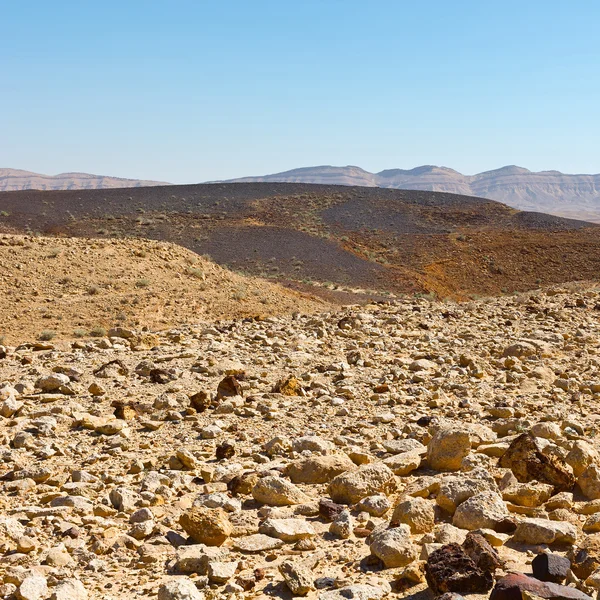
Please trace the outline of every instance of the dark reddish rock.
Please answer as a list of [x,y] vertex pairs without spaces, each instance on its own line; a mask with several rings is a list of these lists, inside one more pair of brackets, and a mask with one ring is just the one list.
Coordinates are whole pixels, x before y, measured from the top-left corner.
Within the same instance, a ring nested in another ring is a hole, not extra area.
[[166,384],[174,380],[176,377],[173,373],[167,370],[155,368],[150,371],[149,378],[152,383],[162,384]]
[[228,491],[230,491],[233,496],[244,495],[249,495],[259,479],[257,472],[252,471],[241,474],[231,479],[227,484]]
[[485,538],[481,535],[470,531],[462,545],[464,551],[482,571],[487,572],[494,573],[496,569],[502,567],[502,562],[497,552]]
[[505,518],[497,522],[493,530],[499,533],[511,534],[515,532],[517,528],[517,523],[513,520],[509,518]]
[[453,543],[446,545],[435,551],[429,556],[425,568],[426,580],[432,591],[437,595],[449,592],[464,593],[487,593],[493,586],[494,581],[492,573],[481,570],[458,544]]
[[196,412],[201,413],[207,410],[211,405],[211,399],[209,394],[205,391],[200,391],[190,396],[190,403],[192,407]]
[[346,507],[342,505],[329,500],[322,498],[319,502],[319,514],[321,518],[327,522],[331,522],[336,520],[339,515]]
[[235,449],[234,445],[228,442],[223,442],[216,447],[216,458],[219,460],[232,458],[235,454]]
[[236,396],[243,396],[243,392],[240,384],[234,376],[231,375],[224,378],[219,384],[217,388],[217,394],[219,398],[226,398]]
[[555,554],[541,553],[535,557],[532,563],[533,574],[535,578],[545,582],[562,583],[566,578],[571,567],[570,559]]
[[522,600],[522,591],[525,591],[548,600],[592,600],[589,596],[574,588],[550,582],[544,582],[524,574],[518,574],[512,573],[498,580],[490,596],[490,600]]
[[572,488],[575,482],[573,474],[566,465],[553,455],[548,456],[542,453],[537,444],[534,436],[526,432],[514,440],[499,461],[499,466],[503,468],[509,468],[520,483],[527,483],[533,481],[537,481],[555,486],[559,490],[568,490]]

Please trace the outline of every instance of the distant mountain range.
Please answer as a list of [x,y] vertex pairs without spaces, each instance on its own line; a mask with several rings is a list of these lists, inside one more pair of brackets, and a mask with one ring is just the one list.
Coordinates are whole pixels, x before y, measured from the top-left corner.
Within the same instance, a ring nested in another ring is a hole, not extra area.
[[228,182],[294,182],[361,186],[448,192],[497,200],[520,210],[551,213],[562,216],[600,222],[600,175],[572,175],[554,171],[533,172],[519,166],[509,166],[471,176],[464,175],[450,168],[427,165],[408,170],[393,169],[372,173],[355,166],[338,167],[322,166],[302,168],[260,177],[248,177],[230,180]]
[[14,169],[0,169],[0,191],[14,191],[31,189],[42,190],[96,189],[120,188],[167,185],[165,182],[161,182],[110,177],[83,173],[63,173],[55,176],[45,175],[27,171]]
[[[324,166],[301,168],[270,175],[232,179],[227,182],[291,182],[436,191],[481,197],[499,201],[520,210],[550,213],[561,216],[586,220],[600,223],[600,175],[566,174],[556,171],[533,172],[519,166],[510,166],[469,176],[449,168],[427,165],[408,170],[392,169],[372,173],[355,166],[338,167]],[[165,182],[119,178],[81,173],[67,173],[51,176],[13,169],[0,169],[0,191],[10,191],[31,189],[50,190],[126,188],[169,185]]]

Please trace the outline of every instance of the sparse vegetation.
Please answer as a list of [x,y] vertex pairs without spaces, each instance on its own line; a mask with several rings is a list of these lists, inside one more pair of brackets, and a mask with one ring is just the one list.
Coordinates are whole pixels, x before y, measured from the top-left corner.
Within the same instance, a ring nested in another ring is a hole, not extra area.
[[52,330],[44,330],[39,334],[38,339],[41,341],[49,341],[55,338],[56,336],[56,332]]
[[107,333],[106,329],[104,327],[100,326],[95,326],[90,330],[89,335],[92,337],[105,337]]

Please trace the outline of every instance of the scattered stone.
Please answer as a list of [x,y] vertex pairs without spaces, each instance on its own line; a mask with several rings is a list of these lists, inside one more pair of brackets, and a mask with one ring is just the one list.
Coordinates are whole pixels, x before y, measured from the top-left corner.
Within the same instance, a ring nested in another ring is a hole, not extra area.
[[342,511],[346,510],[344,504],[338,504],[326,499],[322,498],[319,501],[319,514],[322,519],[329,522],[335,521]]
[[452,521],[454,525],[463,529],[473,530],[485,528],[493,529],[508,516],[508,512],[506,506],[500,496],[493,492],[481,492],[471,497],[461,504],[457,508]]
[[82,582],[75,578],[71,578],[62,581],[55,587],[49,600],[88,600],[88,593]]
[[282,547],[285,543],[281,540],[261,533],[257,533],[246,537],[235,538],[233,542],[233,547],[243,553],[254,553],[271,551]]
[[524,574],[517,573],[513,573],[503,577],[497,581],[495,586],[490,596],[490,600],[517,600],[523,598],[525,593],[529,594],[529,597],[537,597],[552,600],[591,600],[591,598],[582,592],[572,587],[564,586],[549,582],[544,582]]
[[44,600],[48,597],[49,592],[46,578],[40,575],[33,574],[26,577],[19,586],[18,593],[20,600]]
[[273,476],[260,478],[252,490],[252,495],[255,500],[260,503],[272,506],[290,506],[310,502],[310,497],[303,492],[292,483],[282,478]]
[[593,464],[591,464],[584,470],[578,478],[577,482],[584,495],[591,500],[600,499],[600,466]]
[[391,509],[391,504],[386,496],[378,495],[368,496],[360,501],[355,507],[360,511],[367,512],[370,516],[381,517]]
[[417,497],[415,498],[408,498],[398,504],[395,508],[392,517],[392,523],[397,524],[403,523],[409,526],[412,534],[417,534],[426,533],[432,531],[435,525],[435,517],[434,502]]
[[434,594],[438,595],[450,592],[465,594],[477,593],[482,594],[492,589],[494,580],[491,572],[480,569],[459,544],[452,543],[444,546],[430,554],[425,569],[427,582]]
[[515,541],[531,544],[550,544],[557,543],[574,544],[577,538],[577,530],[575,526],[569,523],[548,520],[546,519],[532,518],[530,519],[525,519],[519,522],[513,537]]
[[179,577],[179,578],[163,583],[158,590],[158,600],[204,600],[204,596],[196,587],[193,581],[187,577]]
[[495,570],[502,567],[502,562],[497,552],[482,534],[473,532],[469,532],[466,537],[462,545],[464,551],[482,571],[494,574]]
[[535,437],[529,433],[524,433],[514,440],[505,454],[500,458],[499,467],[510,469],[520,483],[529,483],[533,481],[549,484],[560,490],[569,490],[574,485],[575,480],[570,468],[566,463],[561,464],[555,455],[545,455],[539,448]]
[[283,577],[286,584],[294,596],[306,596],[310,591],[314,589],[313,580],[313,576],[311,570],[305,566],[291,561],[285,561],[279,565],[279,571]]
[[233,532],[233,528],[224,510],[220,508],[211,509],[200,506],[196,506],[183,513],[178,521],[182,527],[194,542],[211,546],[219,546],[223,544]]
[[418,555],[418,548],[411,539],[410,528],[404,524],[399,525],[399,526],[372,534],[370,538],[370,547],[371,553],[379,558],[384,564],[386,568],[404,567],[414,561]]
[[461,468],[463,459],[470,453],[471,443],[469,433],[461,429],[451,428],[445,428],[438,431],[432,438],[427,447],[427,459],[430,467],[435,470],[440,471],[455,471]]
[[354,527],[353,524],[353,520],[349,511],[344,509],[331,524],[329,530],[332,534],[342,539],[348,539],[351,535]]
[[393,473],[388,467],[381,463],[374,463],[362,466],[356,471],[339,475],[333,479],[329,485],[328,490],[329,494],[334,502],[344,504],[354,504],[368,496],[380,493],[387,494],[392,493],[396,488],[397,484]]
[[330,481],[338,475],[348,471],[355,471],[357,468],[347,455],[325,455],[323,456],[313,456],[298,460],[290,464],[286,469],[286,473],[294,483],[319,484],[326,483]]
[[288,542],[293,542],[317,535],[311,524],[303,519],[287,518],[278,519],[274,518],[265,520],[260,526],[260,533]]
[[569,573],[571,566],[569,559],[559,555],[547,553],[541,553],[536,556],[532,562],[533,576],[538,579],[545,582],[551,582],[559,584],[563,583],[566,579]]

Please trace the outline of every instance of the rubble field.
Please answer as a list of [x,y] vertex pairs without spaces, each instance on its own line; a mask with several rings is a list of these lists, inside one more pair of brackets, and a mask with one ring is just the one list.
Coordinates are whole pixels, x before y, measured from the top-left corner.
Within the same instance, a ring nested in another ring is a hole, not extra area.
[[307,597],[325,600],[399,598],[459,598],[587,600],[600,590],[600,466],[598,437],[600,393],[600,290],[568,286],[459,304],[418,298],[341,309],[325,313],[243,318],[155,331],[121,327],[91,339],[28,342],[0,347],[0,598],[27,600],[273,598]]

